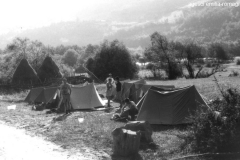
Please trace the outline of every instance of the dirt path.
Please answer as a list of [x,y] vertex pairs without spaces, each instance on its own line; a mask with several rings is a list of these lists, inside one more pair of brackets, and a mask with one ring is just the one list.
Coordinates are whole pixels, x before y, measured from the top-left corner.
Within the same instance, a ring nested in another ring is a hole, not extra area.
[[3,160],[44,160],[42,159],[49,160],[85,160],[94,159],[87,157],[87,158],[82,155],[78,154],[75,153],[74,155],[70,154],[63,149],[56,145],[50,142],[48,142],[44,140],[40,137],[33,137],[29,135],[26,134],[24,130],[13,128],[15,127],[8,126],[0,122],[0,159]]

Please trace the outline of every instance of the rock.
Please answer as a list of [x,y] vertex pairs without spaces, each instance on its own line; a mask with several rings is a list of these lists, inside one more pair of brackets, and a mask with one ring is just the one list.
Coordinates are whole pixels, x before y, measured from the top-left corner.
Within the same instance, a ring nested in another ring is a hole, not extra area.
[[121,156],[125,157],[135,155],[139,154],[138,153],[139,148],[140,144],[140,134],[141,133],[128,130],[121,128],[116,128],[112,131],[113,141],[113,155],[116,156]]
[[123,128],[128,130],[135,131],[139,131],[141,135],[141,142],[145,143],[149,143],[153,142],[152,137],[152,133],[153,133],[152,129],[150,125],[147,121],[131,121],[133,122],[128,122]]

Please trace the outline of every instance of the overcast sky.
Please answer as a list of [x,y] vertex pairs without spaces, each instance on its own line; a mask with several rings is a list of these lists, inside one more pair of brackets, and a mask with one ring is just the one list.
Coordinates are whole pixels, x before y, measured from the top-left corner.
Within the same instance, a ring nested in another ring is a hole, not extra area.
[[55,22],[63,21],[76,20],[78,16],[80,20],[90,18],[88,13],[99,7],[104,6],[109,6],[113,0],[0,0],[0,18],[1,22],[0,29],[0,33],[6,32],[10,30],[14,30],[18,29],[18,30],[30,28],[35,27],[40,27]]

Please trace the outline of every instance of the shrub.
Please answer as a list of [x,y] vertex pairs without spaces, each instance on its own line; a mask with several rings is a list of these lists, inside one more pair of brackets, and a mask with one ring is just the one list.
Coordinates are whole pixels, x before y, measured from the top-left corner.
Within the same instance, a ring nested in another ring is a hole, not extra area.
[[235,77],[239,76],[239,72],[234,70],[232,70],[232,73],[228,76],[231,77]]
[[138,77],[142,79],[149,78],[153,77],[153,73],[149,70],[140,70],[138,73]]
[[181,64],[179,64],[175,62],[171,62],[170,67],[167,65],[163,68],[165,68],[165,71],[168,76],[168,78],[172,80],[172,79],[176,79],[183,76],[183,70]]
[[210,109],[205,113],[199,110],[195,115],[190,118],[193,122],[193,123],[189,128],[190,133],[187,138],[190,142],[191,147],[194,151],[207,152],[224,152],[236,150],[239,150],[239,138],[238,134],[239,130],[237,121],[239,118],[240,96],[239,92],[235,89],[230,88],[223,92],[222,90],[223,100],[216,99],[210,106],[211,110]]
[[237,59],[236,64],[236,65],[240,65],[240,59]]

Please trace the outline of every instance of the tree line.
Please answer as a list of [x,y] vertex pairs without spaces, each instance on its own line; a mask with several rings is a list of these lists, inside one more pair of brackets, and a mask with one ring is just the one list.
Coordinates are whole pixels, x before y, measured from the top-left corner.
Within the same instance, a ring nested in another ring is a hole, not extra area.
[[[199,78],[202,73],[203,65],[203,58],[212,58],[219,64],[226,60],[233,59],[230,53],[225,49],[223,44],[219,43],[214,43],[207,46],[201,45],[198,42],[191,39],[187,39],[179,41],[174,41],[167,39],[167,37],[155,31],[150,37],[151,45],[146,47],[142,55],[137,54],[133,55],[129,49],[121,42],[117,40],[109,41],[105,40],[100,45],[94,45],[90,44],[86,46],[80,47],[76,45],[68,46],[61,45],[54,47],[45,45],[39,41],[32,41],[26,38],[16,38],[9,44],[8,44],[4,50],[0,50],[0,76],[1,80],[9,80],[21,59],[23,58],[27,59],[34,69],[37,70],[46,56],[51,56],[52,58],[65,76],[69,76],[73,75],[73,72],[83,65],[85,67],[96,76],[102,80],[106,78],[109,73],[113,73],[113,76],[118,76],[124,79],[134,78],[139,69],[136,65],[136,61],[141,61],[141,58],[152,63],[146,67],[154,72],[160,68],[166,72],[168,79],[175,79],[184,76],[188,78]],[[216,66],[208,76],[218,71],[219,65]],[[188,74],[183,74],[183,67],[187,70]]]

